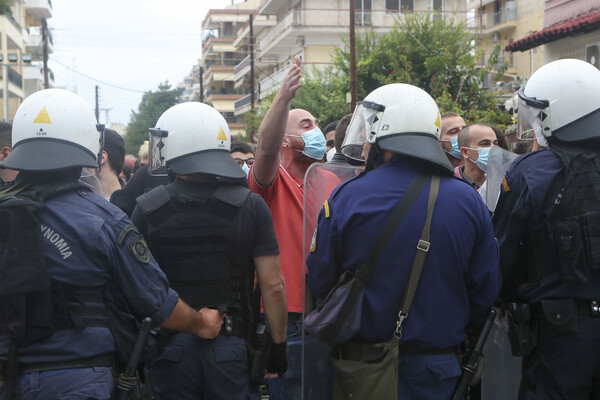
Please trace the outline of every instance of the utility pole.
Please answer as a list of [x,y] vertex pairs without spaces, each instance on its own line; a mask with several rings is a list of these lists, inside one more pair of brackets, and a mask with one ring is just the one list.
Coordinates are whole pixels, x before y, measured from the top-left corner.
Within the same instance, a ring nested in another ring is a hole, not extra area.
[[47,22],[45,18],[42,18],[42,30],[43,52],[43,59],[44,81],[44,88],[47,89],[49,88],[48,69],[48,45],[49,35]]
[[199,74],[200,96],[200,102],[204,102],[203,83],[203,76],[204,70],[203,66],[200,66],[199,70]]
[[349,34],[350,42],[350,83],[351,99],[350,112],[353,112],[355,108],[357,99],[356,76],[356,64],[355,41],[355,15],[354,0],[349,0],[350,6],[350,30]]
[[251,111],[250,135],[252,136],[254,133],[254,118],[255,98],[255,87],[254,52],[254,46],[255,40],[253,32],[253,16],[251,13],[249,16],[249,29],[250,41],[249,45],[250,57],[250,93]]
[[97,84],[95,87],[95,114],[97,121],[98,123],[99,121],[99,87]]

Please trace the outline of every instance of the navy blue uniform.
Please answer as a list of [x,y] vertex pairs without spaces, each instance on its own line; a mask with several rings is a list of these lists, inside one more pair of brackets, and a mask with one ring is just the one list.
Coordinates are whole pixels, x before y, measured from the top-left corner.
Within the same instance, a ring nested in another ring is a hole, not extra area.
[[[477,192],[461,181],[450,177],[441,177],[440,188],[431,224],[431,244],[411,309],[403,327],[402,346],[443,352],[465,340],[467,326],[476,327],[482,323],[500,288],[501,282],[497,256],[497,248],[488,211]],[[308,286],[316,298],[326,294],[344,270],[356,270],[364,264],[378,236],[397,203],[418,172],[413,166],[400,162],[389,162],[336,188],[329,200],[329,218],[321,210],[314,248],[308,258]],[[367,282],[362,313],[362,324],[356,341],[383,342],[391,339],[395,329],[399,307],[416,252],[416,246],[425,222],[429,190],[427,185],[419,196]],[[454,354],[419,355],[401,354],[399,364],[399,398],[449,398],[460,374],[460,369]]]
[[[499,242],[501,270],[508,284],[513,277],[529,267],[522,257],[526,246],[531,245],[528,241],[532,234],[546,230],[546,221],[556,206],[555,202],[564,182],[564,167],[559,157],[547,148],[539,151],[523,155],[516,159],[507,172],[498,203],[493,218],[494,228]],[[523,380],[521,384],[520,399],[588,399],[592,390],[593,375],[600,373],[600,317],[593,317],[583,312],[579,317],[579,333],[556,336],[551,336],[546,321],[540,317],[539,345],[537,350],[523,360]],[[535,305],[544,299],[569,298],[588,300],[600,299],[600,274],[596,271],[589,282],[584,284],[568,283],[561,280],[558,271],[539,280],[520,284],[517,288],[505,287],[502,292],[516,291],[519,299]],[[548,242],[548,252],[553,250]]]
[[[192,182],[181,179],[177,179],[163,189],[168,197],[174,201],[173,207],[157,216],[146,214],[144,204],[163,188],[158,188],[139,199],[131,219],[149,241],[150,246],[174,287],[191,307],[197,308],[218,304],[218,301],[206,303],[208,297],[214,299],[222,295],[237,278],[235,299],[227,299],[228,317],[234,318],[233,325],[238,322],[247,329],[228,333],[223,331],[216,339],[205,339],[186,333],[175,333],[168,336],[152,361],[149,370],[157,399],[260,399],[259,389],[250,383],[246,342],[248,317],[247,313],[254,283],[255,270],[253,258],[277,254],[279,250],[269,209],[261,197],[248,191],[247,197],[236,208],[233,214],[231,205],[209,208],[219,196],[215,194],[226,184]],[[221,293],[208,294],[200,300],[195,294],[219,288]],[[228,225],[223,225],[217,215],[227,215]],[[175,271],[179,268],[187,268],[178,275]],[[172,220],[178,222],[166,227]],[[239,281],[240,275],[248,278]],[[230,273],[226,268],[231,265]]]
[[[40,222],[44,241],[46,266],[51,279],[76,287],[94,287],[101,288],[110,283],[121,293],[133,312],[140,317],[150,316],[155,324],[161,323],[170,316],[178,300],[177,294],[169,288],[168,281],[152,257],[148,263],[140,262],[128,247],[136,235],[135,231],[128,231],[119,244],[119,236],[131,223],[124,213],[101,197],[81,188],[64,192],[44,202],[44,208],[36,214]],[[74,393],[82,393],[96,399],[109,399],[113,390],[113,378],[109,368],[87,368],[27,373],[19,377],[20,399],[37,399],[56,398]],[[115,349],[114,338],[107,327],[89,327],[79,330],[60,330],[47,339],[18,349],[18,361],[22,364],[50,363],[83,359],[113,353]],[[8,346],[7,337],[0,337],[0,358],[6,358]]]

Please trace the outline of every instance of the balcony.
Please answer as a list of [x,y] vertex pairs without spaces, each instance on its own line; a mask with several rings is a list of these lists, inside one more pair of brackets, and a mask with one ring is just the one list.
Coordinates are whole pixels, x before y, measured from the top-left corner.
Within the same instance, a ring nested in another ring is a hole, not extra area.
[[234,71],[235,67],[230,65],[231,66],[223,65],[216,65],[212,64],[206,71],[204,75],[205,84],[210,84],[208,83],[213,82],[234,81]]
[[[31,53],[33,57],[33,61],[41,61],[43,58],[43,37],[41,32],[41,28],[30,27],[29,32],[26,36],[25,43],[26,48],[26,52]],[[53,44],[52,40],[48,40],[48,54],[53,54]]]
[[203,53],[212,52],[234,52],[235,48],[233,45],[234,37],[218,37],[210,36],[204,40],[202,49]]
[[275,91],[279,89],[280,85],[289,69],[289,65],[275,72],[269,76],[265,78],[260,81],[260,97],[261,99]]
[[[290,54],[290,48],[297,47],[303,47],[307,44],[314,43],[321,43],[325,39],[331,44],[343,45],[341,38],[347,36],[349,28],[348,14],[347,10],[331,9],[291,9],[258,43],[260,51],[258,57]],[[356,10],[355,18],[358,29],[372,29],[377,32],[387,30],[396,23],[395,16],[383,10]],[[306,40],[300,40],[301,36]]]
[[20,88],[22,88],[22,77],[20,73],[19,73],[11,67],[7,65],[8,73],[8,81],[12,83]]
[[47,19],[52,17],[53,15],[52,5],[50,0],[25,0],[25,11],[36,19],[40,19],[45,18]]
[[[253,21],[253,32],[255,37],[259,36],[265,29],[269,29],[273,27],[277,24],[276,15],[255,15]],[[235,37],[233,44],[234,47],[237,48],[241,47],[244,42],[249,39],[249,22],[246,22],[243,27],[239,29]]]
[[497,32],[501,32],[506,30],[515,28],[517,26],[516,11],[514,8],[509,8],[507,7],[497,12],[487,14],[487,18],[484,16],[486,33],[491,34]]
[[[235,101],[235,115],[236,117],[244,114],[250,111],[251,107],[251,96],[252,95],[248,94],[243,97]],[[258,99],[258,93],[255,92],[255,103]]]
[[213,94],[215,93],[207,94],[205,101],[213,104],[213,107],[222,113],[224,112],[228,112],[235,113],[235,102],[245,95],[241,94]]

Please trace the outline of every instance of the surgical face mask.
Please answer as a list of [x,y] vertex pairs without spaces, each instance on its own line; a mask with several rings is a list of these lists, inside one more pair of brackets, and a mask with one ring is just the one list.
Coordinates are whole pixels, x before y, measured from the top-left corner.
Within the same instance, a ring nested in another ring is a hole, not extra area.
[[460,160],[464,159],[463,158],[459,149],[457,136],[456,136],[454,137],[453,137],[448,140],[441,140],[439,141],[446,142],[450,142],[451,144],[451,150],[449,151],[445,151],[447,150],[443,149],[446,153],[450,154],[451,156]]
[[241,168],[246,174],[246,176],[248,176],[250,169],[250,167],[245,163],[244,163]]
[[468,148],[466,149],[477,151],[478,153],[478,158],[476,161],[472,161],[472,159],[468,158],[484,172],[486,172],[489,153],[491,149],[494,146],[489,146],[491,147],[477,148],[479,149],[471,148],[466,147]]
[[316,160],[321,160],[326,152],[326,140],[321,130],[317,126],[315,128],[309,131],[303,132],[302,135],[294,135],[288,134],[288,136],[298,137],[302,138],[305,144],[304,149],[301,153],[305,155]]

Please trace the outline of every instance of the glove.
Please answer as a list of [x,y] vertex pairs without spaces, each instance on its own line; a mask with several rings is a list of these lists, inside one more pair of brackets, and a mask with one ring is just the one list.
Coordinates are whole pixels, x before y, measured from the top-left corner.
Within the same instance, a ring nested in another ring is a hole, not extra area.
[[270,348],[269,359],[267,363],[267,372],[277,373],[281,377],[287,370],[288,366],[287,362],[286,347],[286,342],[281,343],[272,343]]

